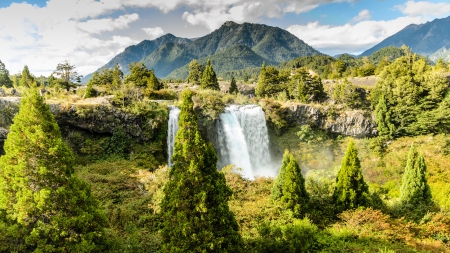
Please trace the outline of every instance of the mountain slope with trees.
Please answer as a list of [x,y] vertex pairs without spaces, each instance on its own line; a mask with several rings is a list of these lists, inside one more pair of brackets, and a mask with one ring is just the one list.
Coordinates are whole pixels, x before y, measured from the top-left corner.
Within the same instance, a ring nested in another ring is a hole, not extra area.
[[[126,75],[129,71],[128,64],[135,62],[139,62],[152,53],[157,49],[163,45],[169,42],[173,42],[180,45],[187,44],[191,40],[184,38],[180,38],[173,35],[169,33],[158,38],[154,40],[145,40],[141,42],[136,45],[128,46],[124,51],[117,55],[106,64],[98,69],[97,72],[105,68],[109,69],[113,69],[117,63]],[[93,73],[83,78],[83,82],[86,83],[91,77]]]
[[387,38],[378,44],[362,53],[361,56],[368,56],[372,54],[376,51],[388,46],[393,46],[400,47],[403,45],[410,47],[412,51],[425,56],[430,56],[445,46],[450,47],[450,35],[448,27],[450,27],[450,17],[439,19],[432,20],[433,21],[418,25],[414,24],[409,25],[397,33]]
[[[197,60],[198,63],[204,65],[209,59],[214,67],[217,74],[219,75],[225,72],[241,69],[260,67],[263,62],[265,62],[269,65],[277,65],[277,62],[266,59],[257,54],[246,46],[242,45],[237,45],[218,53],[211,56],[203,57]],[[167,77],[177,79],[184,79],[188,76],[189,70],[189,64],[187,64],[182,67],[170,73]]]
[[[272,61],[278,63],[302,56],[321,55],[321,53],[290,33],[280,28],[259,24],[246,23],[240,24],[229,21],[226,22],[218,29],[209,34],[197,39],[193,40],[178,38],[170,34],[165,35],[153,41],[144,41],[135,46],[131,46],[127,48],[101,68],[113,68],[117,62],[124,73],[128,74],[128,64],[142,60],[149,69],[154,69],[156,75],[160,78],[166,77],[169,73],[184,65],[188,64],[191,60],[211,56],[229,49],[238,45],[242,45],[249,48],[261,57]],[[82,81],[87,81],[91,75],[89,75]],[[239,69],[238,65],[231,70]]]

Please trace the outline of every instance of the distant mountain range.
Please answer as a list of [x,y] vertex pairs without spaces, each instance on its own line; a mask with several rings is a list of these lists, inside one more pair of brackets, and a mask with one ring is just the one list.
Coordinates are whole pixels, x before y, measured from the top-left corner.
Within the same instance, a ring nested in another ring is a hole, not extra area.
[[[259,24],[244,23],[240,24],[229,21],[223,24],[220,28],[205,36],[194,39],[178,38],[170,33],[154,40],[145,40],[138,44],[127,48],[99,69],[112,68],[117,62],[125,74],[129,73],[128,63],[141,61],[150,69],[154,69],[156,76],[160,78],[166,77],[173,72],[173,76],[180,76],[186,72],[186,66],[191,60],[196,59],[203,63],[210,57],[214,68],[217,72],[235,70],[244,67],[252,67],[261,66],[263,61],[270,64],[275,64],[302,56],[320,55],[321,53],[290,33],[280,28]],[[87,82],[92,74],[85,77],[82,81]],[[185,68],[175,73],[181,67]]]
[[427,57],[432,61],[436,61],[440,58],[443,58],[448,61],[450,60],[450,17],[440,19],[436,19],[430,22],[418,25],[414,24],[409,25],[397,33],[387,38],[378,44],[362,53],[361,56],[368,56],[382,48],[389,46],[401,47],[403,44],[409,46],[412,50],[414,52]]
[[[125,74],[129,73],[128,63],[137,62],[143,62],[149,69],[153,69],[158,78],[185,78],[188,73],[188,65],[191,60],[196,59],[204,65],[209,58],[217,74],[248,68],[260,67],[263,62],[274,65],[304,56],[324,55],[290,33],[280,28],[259,24],[245,23],[239,24],[228,20],[220,28],[205,36],[193,39],[181,38],[168,34],[154,40],[145,40],[136,45],[127,47],[124,51],[116,56],[98,70],[105,68],[113,68],[117,62]],[[440,58],[450,62],[450,17],[447,17],[418,25],[414,24],[409,25],[397,33],[387,38],[378,44],[362,53],[360,56],[371,56],[376,63],[384,56],[388,55],[394,59],[402,55],[398,48],[404,44],[410,47],[414,52],[427,57],[435,62]],[[89,74],[82,80],[85,84],[93,74]]]

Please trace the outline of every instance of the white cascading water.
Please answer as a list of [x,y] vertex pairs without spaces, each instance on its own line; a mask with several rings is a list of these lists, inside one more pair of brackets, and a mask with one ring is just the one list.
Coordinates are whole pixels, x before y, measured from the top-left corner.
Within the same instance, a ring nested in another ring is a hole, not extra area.
[[[242,169],[243,176],[247,178],[252,178],[255,176],[275,176],[277,172],[272,163],[269,148],[269,141],[264,112],[262,111],[261,107],[254,105],[248,105],[242,106],[232,105],[225,108],[225,113],[220,115],[220,123],[218,126],[218,148],[220,152],[219,157],[219,165],[233,164],[237,167]],[[226,130],[229,128],[236,129],[232,132]],[[249,165],[247,161],[251,162]]]
[[[222,168],[226,165],[233,164],[237,168],[241,168],[241,173],[245,178],[252,179],[256,176],[276,176],[278,165],[274,165],[272,161],[269,149],[269,141],[264,112],[262,111],[261,107],[254,105],[246,105],[244,106],[232,105],[225,108],[225,112],[221,114],[216,124],[217,138],[215,146],[218,157],[218,168]],[[177,107],[171,107],[169,116],[167,144],[168,148],[169,166],[172,166],[171,159],[173,151],[176,133],[178,130],[178,119],[180,111]]]
[[172,165],[172,161],[171,161],[173,153],[176,135],[179,128],[178,121],[179,119],[180,109],[174,106],[171,106],[170,109],[168,125],[167,145],[168,155],[168,166],[171,167]]

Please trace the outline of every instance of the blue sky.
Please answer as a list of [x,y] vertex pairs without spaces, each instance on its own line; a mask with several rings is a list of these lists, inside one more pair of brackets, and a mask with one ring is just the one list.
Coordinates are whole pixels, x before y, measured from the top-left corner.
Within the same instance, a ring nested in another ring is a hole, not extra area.
[[0,0],[0,60],[5,63],[12,74],[17,73],[27,64],[34,75],[49,75],[60,61],[68,60],[77,67],[81,74],[88,74],[104,64],[126,47],[140,42],[145,39],[154,39],[166,33],[171,33],[177,36],[191,38],[200,37],[218,28],[226,21],[261,23],[285,29],[320,51],[332,55],[343,53],[359,54],[412,23],[419,24],[438,18],[450,16],[450,3],[441,0],[420,1],[386,0],[233,0],[26,0],[20,1]]

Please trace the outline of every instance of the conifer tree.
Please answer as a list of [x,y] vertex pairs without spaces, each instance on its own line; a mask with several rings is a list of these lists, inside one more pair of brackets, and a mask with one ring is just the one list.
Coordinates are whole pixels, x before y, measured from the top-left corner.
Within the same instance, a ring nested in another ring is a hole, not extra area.
[[97,201],[93,199],[89,185],[77,177],[74,172],[74,157],[68,146],[63,142],[59,128],[47,105],[37,90],[33,89],[22,99],[19,112],[15,117],[4,145],[5,155],[0,158],[0,252],[101,252],[107,249],[107,243],[104,228],[107,224],[106,217],[99,208]]
[[123,77],[123,73],[120,68],[118,63],[116,63],[113,72],[113,80],[112,85],[113,87],[117,87],[121,86]]
[[229,89],[229,94],[237,94],[239,92],[238,89],[235,78],[234,77],[233,75],[232,77]]
[[265,81],[266,75],[266,66],[264,61],[261,67],[260,73],[257,85],[255,89],[255,93],[256,95],[261,97],[262,96],[265,94],[265,90],[266,80]]
[[19,85],[23,87],[32,87],[33,84],[35,80],[33,76],[31,74],[27,65],[25,65],[23,71],[22,70],[22,75],[20,80]]
[[147,85],[150,89],[155,90],[159,90],[160,86],[160,84],[156,76],[155,75],[153,70],[150,70],[149,73],[148,82],[147,80]]
[[[96,96],[96,91],[93,87],[93,82],[94,82],[93,80],[95,79],[91,78],[88,82],[86,88],[84,98],[91,98]],[[94,76],[96,72],[97,73],[96,71],[94,74]]]
[[201,88],[203,89],[207,89],[220,90],[219,84],[215,73],[212,67],[210,60],[208,59],[205,69],[203,72],[202,78],[201,81]]
[[426,169],[427,169],[423,155],[419,154],[414,145],[412,145],[408,156],[407,164],[405,168],[405,172],[402,179],[401,191],[400,200],[404,203],[415,205],[422,204],[430,204],[432,200],[432,196],[430,188],[427,182],[426,175]]
[[142,87],[147,85],[147,82],[150,75],[150,72],[144,64],[145,63],[139,62],[134,62],[130,64],[129,65],[130,73],[126,76],[124,82],[127,83],[132,82],[137,86],[138,86]]
[[275,200],[280,200],[281,204],[287,209],[292,210],[296,216],[300,215],[304,211],[307,204],[309,200],[309,195],[306,190],[305,185],[305,180],[302,175],[300,167],[292,154],[291,154],[286,150],[283,157],[282,166],[279,174],[276,180],[272,189],[272,193],[271,198]]
[[5,64],[0,60],[0,87],[3,86],[7,87],[5,88],[9,88],[13,87],[13,83],[9,76],[9,71],[5,68]]
[[336,180],[336,184],[333,195],[333,199],[337,209],[340,211],[356,208],[360,206],[367,206],[369,203],[368,187],[363,178],[360,162],[353,140],[349,143],[339,171]]
[[198,63],[198,61],[194,59],[189,64],[189,73],[187,78],[187,82],[192,84],[195,85],[200,85],[201,79],[204,71],[204,67],[203,65]]
[[241,252],[241,238],[238,232],[238,225],[228,206],[228,201],[232,193],[226,184],[225,176],[216,169],[217,156],[211,144],[204,141],[199,133],[197,116],[194,111],[192,98],[193,94],[190,90],[185,90],[182,94],[182,101],[179,124],[179,129],[176,136],[174,151],[172,158],[173,164],[169,173],[170,179],[167,183],[164,190],[165,195],[161,206],[163,222],[162,236],[163,240],[163,251],[168,252]]
[[387,102],[384,95],[382,95],[375,109],[376,120],[377,126],[378,135],[384,137],[386,137],[392,140],[395,129],[394,125],[391,122],[391,113],[388,109],[387,106]]

